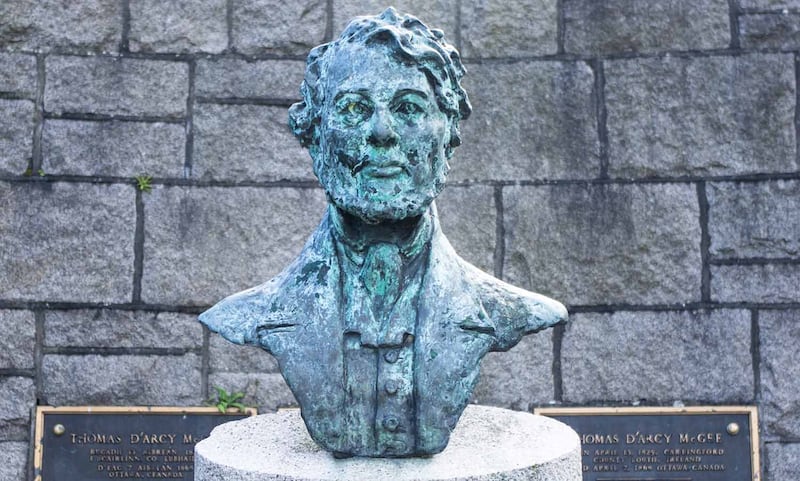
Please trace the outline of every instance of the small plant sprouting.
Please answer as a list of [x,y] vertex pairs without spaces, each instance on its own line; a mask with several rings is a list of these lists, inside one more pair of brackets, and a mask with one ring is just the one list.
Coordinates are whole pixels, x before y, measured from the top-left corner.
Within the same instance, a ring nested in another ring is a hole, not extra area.
[[[23,173],[22,175],[28,177],[29,177],[33,176],[34,172],[32,168],[28,167]],[[46,172],[41,168],[40,168],[36,171],[36,175],[37,173],[39,177],[44,177],[46,176]]]
[[152,177],[143,173],[142,175],[136,176],[135,178],[137,185],[138,190],[148,193],[152,190]]
[[225,413],[228,408],[236,408],[241,412],[245,412],[246,406],[238,401],[245,397],[244,393],[240,392],[229,393],[224,389],[214,385],[214,388],[217,392],[217,400],[215,405],[221,413]]

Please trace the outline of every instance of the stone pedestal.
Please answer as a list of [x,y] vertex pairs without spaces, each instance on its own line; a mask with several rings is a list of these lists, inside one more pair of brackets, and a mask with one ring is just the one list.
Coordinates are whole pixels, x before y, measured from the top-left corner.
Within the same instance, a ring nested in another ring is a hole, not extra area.
[[482,480],[581,481],[580,443],[577,434],[567,426],[550,418],[492,407],[468,406],[451,437],[448,447],[440,454],[426,458],[359,458],[337,459],[316,445],[307,433],[298,410],[287,410],[223,424],[214,429],[210,436],[195,446],[195,481],[321,481],[336,480],[349,481],[464,480],[477,481]]

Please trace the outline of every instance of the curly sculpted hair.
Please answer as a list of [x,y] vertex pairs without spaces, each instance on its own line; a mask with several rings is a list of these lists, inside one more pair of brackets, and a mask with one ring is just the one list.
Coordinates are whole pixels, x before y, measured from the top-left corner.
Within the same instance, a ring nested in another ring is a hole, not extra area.
[[319,142],[319,130],[322,108],[326,99],[325,80],[328,68],[335,60],[337,51],[349,44],[368,44],[380,43],[388,46],[392,54],[415,65],[426,75],[434,92],[438,106],[447,115],[450,125],[449,141],[447,145],[447,157],[452,156],[452,149],[460,144],[459,121],[468,117],[472,111],[469,99],[460,82],[466,71],[455,48],[444,39],[444,34],[441,30],[429,28],[416,17],[399,13],[391,6],[379,15],[355,17],[335,41],[315,47],[308,56],[304,80],[300,89],[303,100],[291,106],[289,113],[289,124],[294,134],[304,147],[315,148]]

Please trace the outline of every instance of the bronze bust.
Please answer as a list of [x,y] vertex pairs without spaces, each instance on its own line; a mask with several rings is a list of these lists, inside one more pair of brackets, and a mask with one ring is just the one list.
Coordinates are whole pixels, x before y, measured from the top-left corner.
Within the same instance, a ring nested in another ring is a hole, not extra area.
[[454,148],[460,144],[459,121],[468,117],[472,108],[459,82],[465,72],[456,50],[445,41],[443,33],[391,8],[377,16],[355,18],[337,40],[311,50],[301,91],[304,99],[290,108],[290,125],[302,144],[309,149],[315,173],[329,198],[328,211],[296,260],[279,275],[264,284],[226,298],[199,317],[202,322],[231,341],[259,345],[277,358],[283,375],[299,403],[309,433],[319,445],[339,456],[405,457],[435,454],[443,450],[477,383],[480,361],[487,352],[508,350],[524,336],[566,320],[566,308],[552,299],[508,285],[467,263],[457,255],[441,231],[434,201],[444,186]]

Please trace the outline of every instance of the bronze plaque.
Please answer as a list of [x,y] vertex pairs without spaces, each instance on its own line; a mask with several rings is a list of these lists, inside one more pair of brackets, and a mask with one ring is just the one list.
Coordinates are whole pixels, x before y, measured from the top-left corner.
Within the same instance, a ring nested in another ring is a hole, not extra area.
[[36,412],[34,473],[36,481],[88,481],[116,479],[166,479],[190,481],[194,479],[194,444],[208,436],[216,425],[257,414],[254,408],[243,412],[231,410],[223,415],[214,407],[113,407],[109,406],[79,407],[51,407],[39,406]]
[[554,418],[572,427],[581,438],[583,481],[760,481],[757,411],[754,406],[731,407],[696,407],[674,408],[635,407],[627,408],[539,408],[534,413]]

